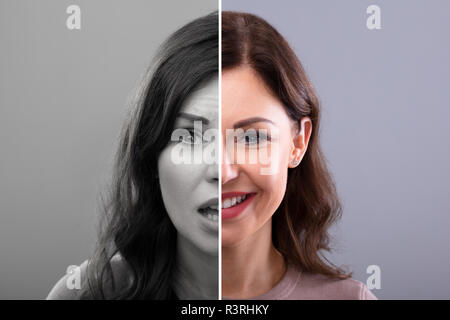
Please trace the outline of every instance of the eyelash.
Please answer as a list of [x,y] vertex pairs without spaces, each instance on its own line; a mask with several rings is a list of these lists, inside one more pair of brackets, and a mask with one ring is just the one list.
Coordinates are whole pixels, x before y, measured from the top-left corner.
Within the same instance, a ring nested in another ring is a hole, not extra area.
[[[256,132],[256,137],[255,136],[255,135],[244,134],[243,140],[244,138],[247,145],[254,145],[258,144],[262,141],[271,141],[271,139],[270,135],[260,135],[259,132]],[[256,138],[256,141],[250,142],[249,142],[247,138]],[[238,140],[237,143],[239,140],[239,138],[236,139]]]
[[198,137],[203,141],[203,134],[198,135],[200,134],[197,132],[195,132],[193,128],[183,128],[186,130],[190,133],[189,137],[194,139],[194,141],[185,141],[184,138],[186,136],[180,136],[178,142],[180,143],[184,143],[190,145],[198,144],[201,142],[195,142],[195,138]]

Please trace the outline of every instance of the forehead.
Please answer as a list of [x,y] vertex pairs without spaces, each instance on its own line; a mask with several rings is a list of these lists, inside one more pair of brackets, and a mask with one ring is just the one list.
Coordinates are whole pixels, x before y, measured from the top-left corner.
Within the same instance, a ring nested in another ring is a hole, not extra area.
[[213,122],[218,119],[218,80],[215,76],[215,78],[209,81],[191,93],[184,103],[180,111],[204,117]]
[[288,120],[287,115],[281,102],[278,98],[274,96],[264,82],[252,69],[244,67],[228,70],[222,73],[222,122],[231,122],[250,117],[259,116],[266,117],[273,120],[277,123],[281,120]]

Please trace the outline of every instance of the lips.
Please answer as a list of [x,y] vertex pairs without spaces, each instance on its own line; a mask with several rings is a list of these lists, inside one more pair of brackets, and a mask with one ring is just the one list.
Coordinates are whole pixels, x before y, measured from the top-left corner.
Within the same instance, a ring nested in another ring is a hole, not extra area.
[[213,221],[217,221],[218,219],[218,199],[216,198],[212,198],[201,205],[197,211],[200,214],[209,220]]
[[256,194],[251,192],[229,192],[225,193],[222,193],[222,210],[221,212],[222,220],[235,218],[240,215],[251,202]]

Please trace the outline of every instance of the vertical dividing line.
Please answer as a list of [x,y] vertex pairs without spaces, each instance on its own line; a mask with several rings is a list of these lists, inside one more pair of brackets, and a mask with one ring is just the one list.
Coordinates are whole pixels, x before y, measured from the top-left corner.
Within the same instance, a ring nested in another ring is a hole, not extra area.
[[218,93],[219,91],[218,98],[218,134],[219,141],[218,148],[218,181],[218,239],[218,291],[218,299],[222,301],[222,232],[222,222],[221,215],[222,199],[221,195],[222,191],[222,168],[221,164],[222,158],[222,120],[221,122],[222,96],[221,84],[222,78],[222,32],[221,34],[222,26],[222,0],[218,0],[218,14],[219,22],[218,29],[219,27],[218,52],[219,56],[218,75]]

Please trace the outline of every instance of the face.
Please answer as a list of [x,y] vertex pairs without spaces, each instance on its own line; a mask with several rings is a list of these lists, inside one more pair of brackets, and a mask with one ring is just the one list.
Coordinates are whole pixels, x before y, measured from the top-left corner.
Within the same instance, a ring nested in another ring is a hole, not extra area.
[[[171,140],[160,156],[158,163],[158,171],[162,195],[166,209],[178,233],[178,237],[205,252],[211,254],[217,254],[218,248],[218,168],[217,161],[206,160],[207,156],[212,154],[217,140],[206,138],[210,132],[218,131],[218,82],[216,78],[191,94],[184,104],[176,120]],[[205,159],[201,159],[204,154]]]
[[[240,67],[222,72],[222,135],[223,139],[222,170],[222,247],[229,247],[235,246],[259,234],[271,231],[271,218],[283,199],[285,192],[288,173],[288,168],[292,168],[298,165],[306,150],[311,128],[311,120],[306,117],[298,124],[288,116],[282,103],[272,94],[263,81],[252,69],[245,67]],[[241,129],[252,134],[235,135],[234,143],[230,145],[231,129]],[[270,155],[265,161],[250,161],[249,153]],[[245,161],[238,161],[237,156],[239,150],[247,156]],[[254,131],[263,133],[255,136]],[[269,165],[272,170],[266,171]],[[299,132],[299,128],[305,129]]]

